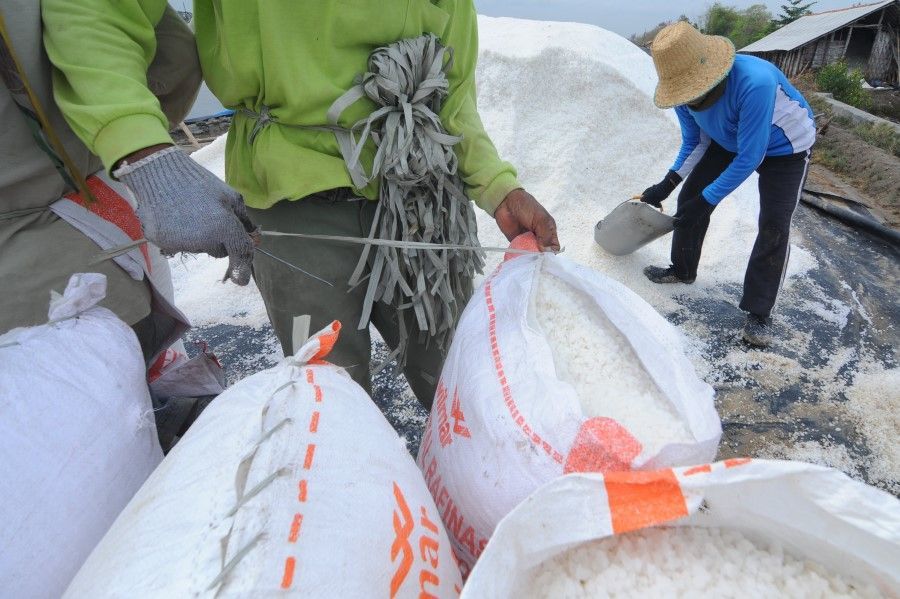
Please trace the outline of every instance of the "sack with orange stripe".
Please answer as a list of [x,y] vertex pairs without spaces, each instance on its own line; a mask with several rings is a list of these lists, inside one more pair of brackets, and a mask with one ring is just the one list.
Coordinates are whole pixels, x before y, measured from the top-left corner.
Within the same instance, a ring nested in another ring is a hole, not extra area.
[[284,593],[307,597],[456,597],[462,584],[439,513],[405,445],[364,391],[342,369],[323,361],[338,338],[340,324],[336,323],[311,338],[296,354],[275,367],[241,381],[215,399],[132,500],[69,586],[66,597],[269,597]]
[[900,502],[892,495],[853,480],[836,470],[804,463],[742,459],[701,466],[658,471],[568,475],[543,486],[504,518],[468,579],[463,594],[464,599],[527,599],[597,597],[899,597],[900,593]]
[[[465,576],[500,519],[542,484],[568,472],[604,472],[705,463],[715,458],[722,428],[713,403],[713,389],[699,379],[682,350],[678,332],[648,304],[622,284],[560,256],[545,254],[508,257],[475,293],[462,316],[443,370],[417,459],[450,533]],[[521,237],[512,244],[515,249],[537,248],[533,237]]]

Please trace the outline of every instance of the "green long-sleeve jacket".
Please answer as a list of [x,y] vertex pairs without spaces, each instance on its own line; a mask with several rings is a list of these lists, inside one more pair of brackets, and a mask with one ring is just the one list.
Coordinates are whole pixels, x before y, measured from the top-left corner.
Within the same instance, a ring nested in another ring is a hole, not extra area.
[[[454,61],[449,74],[450,94],[439,115],[447,131],[464,139],[455,147],[468,195],[491,214],[508,193],[519,186],[513,166],[501,161],[480,120],[476,105],[477,17],[471,0],[195,0],[195,31],[204,74],[210,88],[226,107],[259,110],[266,104],[281,123],[313,126],[326,124],[326,112],[335,99],[352,86],[354,77],[365,70],[368,56],[376,47],[431,32],[454,50]],[[156,49],[153,31],[167,0],[43,0],[46,48],[58,72],[54,80],[56,99],[74,130],[109,168],[123,156],[144,147],[169,141],[165,119],[154,96],[146,90],[145,73]],[[226,159],[228,182],[242,193],[248,206],[264,209],[283,199],[298,199],[321,190],[352,185],[333,134],[276,125],[265,127],[251,146],[247,141],[254,121],[238,113],[229,136]],[[344,113],[340,124],[349,125],[371,113],[373,105],[364,98]],[[360,191],[371,200],[377,196],[377,182]],[[362,157],[368,171],[371,164],[372,151]]]

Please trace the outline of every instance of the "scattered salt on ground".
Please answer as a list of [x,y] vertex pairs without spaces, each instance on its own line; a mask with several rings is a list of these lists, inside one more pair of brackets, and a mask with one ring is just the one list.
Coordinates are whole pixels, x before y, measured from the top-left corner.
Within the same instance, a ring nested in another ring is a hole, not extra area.
[[514,596],[530,599],[565,599],[611,597],[803,597],[807,599],[846,597],[881,597],[874,585],[848,580],[811,561],[795,559],[778,544],[763,546],[755,543],[734,529],[673,527],[648,529],[591,542],[572,549],[537,567]]
[[642,366],[631,346],[586,294],[553,275],[541,273],[532,310],[551,348],[557,376],[574,387],[587,417],[606,417],[615,420],[642,443],[644,456],[655,455],[665,444],[693,442],[693,438],[673,408]]
[[867,465],[870,476],[883,483],[888,490],[896,495],[900,495],[900,481],[897,476],[900,471],[900,412],[897,408],[897,399],[900,394],[900,370],[876,366],[867,371],[858,373],[845,393],[848,399],[846,408],[861,430],[872,453]]
[[808,311],[817,315],[824,321],[837,325],[838,328],[842,330],[847,324],[851,310],[849,306],[838,300],[833,299],[820,302],[807,300],[803,300],[800,305]]
[[[788,456],[792,459],[837,469],[855,478],[863,478],[859,462],[852,457],[847,447],[832,440],[823,440],[809,441],[796,440],[788,446],[777,442],[769,444],[759,457],[769,459],[784,459]],[[891,491],[890,486],[886,485],[886,490]],[[898,490],[894,488],[893,492],[897,494]]]

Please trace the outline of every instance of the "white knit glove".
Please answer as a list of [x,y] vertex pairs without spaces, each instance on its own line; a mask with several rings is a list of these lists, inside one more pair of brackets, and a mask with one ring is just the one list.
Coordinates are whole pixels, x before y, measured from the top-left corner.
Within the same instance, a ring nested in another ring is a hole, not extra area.
[[242,196],[175,146],[154,153],[132,164],[125,164],[112,173],[132,190],[137,200],[136,212],[142,224],[145,238],[159,247],[164,254],[171,255],[179,252],[204,253],[216,258],[229,257],[229,265],[224,278],[243,286],[249,282],[255,245],[250,235],[257,230],[247,215]]

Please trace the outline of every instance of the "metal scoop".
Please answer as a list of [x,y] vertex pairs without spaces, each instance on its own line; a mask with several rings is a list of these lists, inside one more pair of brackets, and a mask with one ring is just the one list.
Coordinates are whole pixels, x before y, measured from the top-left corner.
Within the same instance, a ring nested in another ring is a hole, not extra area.
[[672,231],[674,227],[674,217],[665,214],[646,203],[634,200],[629,200],[620,204],[608,214],[606,218],[596,224],[594,234],[595,240],[604,250],[615,256],[621,256],[629,254]]

